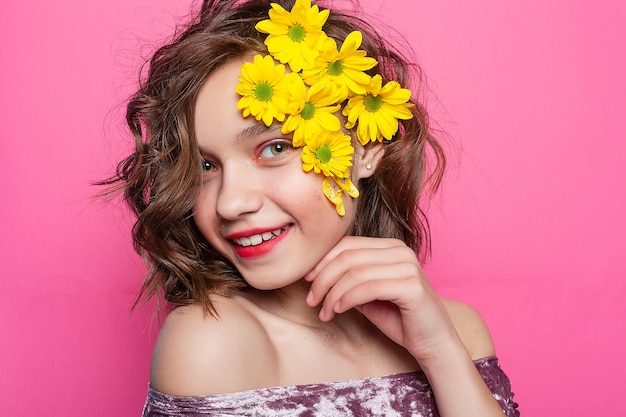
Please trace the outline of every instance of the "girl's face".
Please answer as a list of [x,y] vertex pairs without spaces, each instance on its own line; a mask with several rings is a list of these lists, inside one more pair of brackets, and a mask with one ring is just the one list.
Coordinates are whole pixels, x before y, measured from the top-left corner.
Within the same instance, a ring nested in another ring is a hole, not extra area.
[[[334,205],[327,200],[322,191],[323,175],[303,172],[299,148],[292,148],[290,135],[281,135],[279,122],[268,127],[252,118],[244,118],[236,107],[239,97],[235,91],[243,60],[234,60],[215,70],[199,92],[194,118],[195,132],[203,159],[203,185],[194,205],[194,222],[211,245],[234,264],[247,282],[255,288],[264,290],[281,288],[302,278],[347,232],[354,219],[356,201],[344,196],[346,214],[342,217],[336,213]],[[372,172],[359,169],[355,160],[352,180],[357,183],[360,170],[365,176]]]

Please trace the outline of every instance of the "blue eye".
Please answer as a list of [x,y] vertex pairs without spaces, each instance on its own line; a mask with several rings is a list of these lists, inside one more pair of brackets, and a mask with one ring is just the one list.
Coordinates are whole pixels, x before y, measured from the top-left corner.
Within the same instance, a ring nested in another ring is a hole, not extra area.
[[291,144],[282,141],[280,142],[275,142],[267,145],[262,148],[260,154],[261,158],[272,158],[280,156],[288,151],[292,148]]

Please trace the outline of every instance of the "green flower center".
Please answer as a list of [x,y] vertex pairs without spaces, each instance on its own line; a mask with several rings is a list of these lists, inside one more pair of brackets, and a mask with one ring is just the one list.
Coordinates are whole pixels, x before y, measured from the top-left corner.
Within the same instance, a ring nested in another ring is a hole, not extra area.
[[367,111],[371,112],[375,112],[377,111],[382,107],[383,101],[381,97],[372,95],[373,94],[367,94],[364,98],[364,105]]
[[314,117],[315,111],[315,106],[311,103],[306,102],[300,114],[300,116],[305,120],[309,120]]
[[316,159],[322,163],[324,164],[328,163],[331,159],[332,155],[332,151],[330,147],[326,145],[321,145],[320,147],[316,149],[315,154]]
[[298,24],[295,24],[290,27],[289,28],[287,32],[289,37],[293,42],[298,42],[296,43],[302,42],[305,38],[306,34],[306,30],[302,26]]
[[340,60],[336,60],[338,61],[330,62],[327,67],[328,73],[332,76],[338,76],[342,74],[343,70],[343,62]]
[[260,101],[266,102],[271,100],[273,95],[273,88],[268,82],[263,82],[256,85],[254,89],[254,94],[256,98]]

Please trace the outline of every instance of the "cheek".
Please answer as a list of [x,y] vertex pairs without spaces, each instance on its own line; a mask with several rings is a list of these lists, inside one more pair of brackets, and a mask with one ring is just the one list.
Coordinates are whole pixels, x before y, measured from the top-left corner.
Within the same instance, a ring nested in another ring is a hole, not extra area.
[[322,183],[323,179],[321,175],[311,172],[307,173],[300,171],[294,175],[286,179],[283,183],[282,189],[280,197],[283,203],[297,209],[300,213],[304,212],[312,216],[320,213],[320,209],[326,204],[326,198],[323,193]]
[[209,239],[208,232],[212,227],[215,217],[215,197],[210,192],[208,188],[202,188],[196,198],[192,207],[193,211],[193,220],[196,225],[202,234],[207,240]]
[[301,220],[304,226],[309,226],[314,228],[322,222],[325,222],[328,217],[331,213],[328,209],[329,203],[323,194],[321,189],[313,188],[306,194],[301,194],[298,203],[298,209],[300,213],[303,213]]

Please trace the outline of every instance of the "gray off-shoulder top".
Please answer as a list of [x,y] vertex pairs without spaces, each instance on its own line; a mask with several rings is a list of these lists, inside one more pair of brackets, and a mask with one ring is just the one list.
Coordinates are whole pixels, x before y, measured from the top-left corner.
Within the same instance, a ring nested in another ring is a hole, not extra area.
[[[168,395],[149,388],[147,399],[143,411],[143,417],[172,416],[188,417],[201,416],[302,417],[392,416],[439,417],[431,388],[423,372],[417,371],[398,374],[335,382],[275,387],[209,396],[178,396]],[[506,417],[519,417],[517,405],[513,400],[509,379],[501,369],[496,357],[487,357],[474,362],[480,374],[502,408]]]

